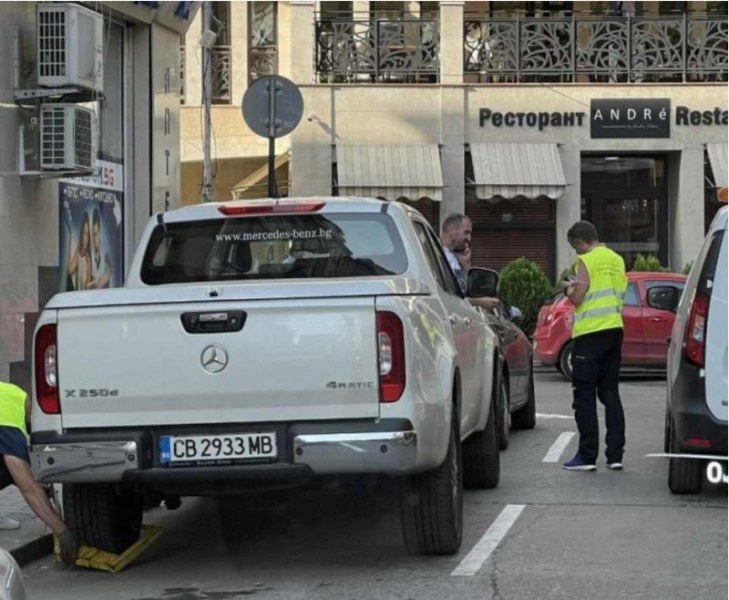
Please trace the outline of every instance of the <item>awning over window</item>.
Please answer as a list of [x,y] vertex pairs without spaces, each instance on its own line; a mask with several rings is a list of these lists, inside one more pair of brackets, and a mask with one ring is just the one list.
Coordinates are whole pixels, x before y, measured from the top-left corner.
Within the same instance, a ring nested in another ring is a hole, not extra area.
[[728,185],[728,145],[720,143],[707,143],[706,146],[708,152],[709,158],[714,176],[715,187],[720,188]]
[[492,201],[503,199],[510,199],[521,196],[532,199],[544,196],[555,199],[563,195],[566,185],[565,177],[556,144],[544,143],[471,143],[470,147],[473,164],[477,198]]
[[340,195],[383,197],[389,199],[404,197],[410,200],[416,200],[425,197],[438,201],[442,201],[442,192],[443,184],[438,144],[427,144],[423,145],[336,145],[337,167],[337,181]]

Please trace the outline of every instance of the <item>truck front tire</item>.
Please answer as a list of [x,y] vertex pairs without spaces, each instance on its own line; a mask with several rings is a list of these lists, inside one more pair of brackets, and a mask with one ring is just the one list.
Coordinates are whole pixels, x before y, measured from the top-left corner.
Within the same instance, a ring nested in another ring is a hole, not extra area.
[[63,489],[63,497],[64,517],[67,524],[76,534],[79,544],[96,548],[119,555],[140,538],[144,501],[143,495],[127,491],[123,491],[110,484],[64,484]]

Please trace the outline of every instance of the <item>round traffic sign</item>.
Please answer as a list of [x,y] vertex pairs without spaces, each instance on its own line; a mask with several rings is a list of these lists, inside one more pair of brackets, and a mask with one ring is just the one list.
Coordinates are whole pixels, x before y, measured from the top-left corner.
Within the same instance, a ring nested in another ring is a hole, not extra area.
[[259,136],[270,138],[276,138],[284,136],[294,130],[300,121],[303,114],[303,98],[298,86],[285,77],[275,75],[260,77],[248,88],[243,97],[242,104],[243,118],[250,129]]

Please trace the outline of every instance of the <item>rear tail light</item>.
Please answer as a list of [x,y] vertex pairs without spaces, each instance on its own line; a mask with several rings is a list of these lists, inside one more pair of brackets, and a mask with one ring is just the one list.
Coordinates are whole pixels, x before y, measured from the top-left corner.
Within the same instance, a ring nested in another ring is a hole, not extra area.
[[405,387],[405,363],[403,325],[398,316],[390,312],[377,312],[377,323],[380,389],[380,402],[394,402],[400,399]]
[[47,414],[61,414],[58,390],[57,351],[57,326],[53,324],[41,326],[36,335],[35,342],[34,366],[36,389],[38,403],[42,411]]
[[684,353],[687,360],[692,363],[700,367],[704,368],[705,350],[705,340],[709,303],[710,299],[707,294],[700,292],[696,292],[693,300],[691,306],[686,333],[684,347]]

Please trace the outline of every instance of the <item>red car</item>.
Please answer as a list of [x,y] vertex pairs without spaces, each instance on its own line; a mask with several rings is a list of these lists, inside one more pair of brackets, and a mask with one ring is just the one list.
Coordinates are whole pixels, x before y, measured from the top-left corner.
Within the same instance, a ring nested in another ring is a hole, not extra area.
[[[674,321],[677,307],[687,277],[681,274],[658,272],[629,272],[623,313],[624,329],[624,339],[622,349],[622,366],[665,369],[669,338]],[[534,336],[534,358],[543,365],[554,365],[570,381],[573,373],[571,367],[573,305],[561,292],[548,304],[541,308]]]

